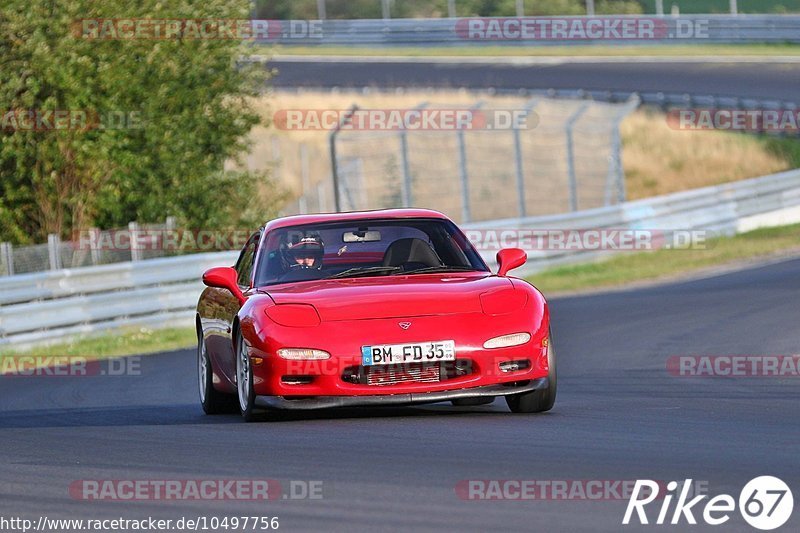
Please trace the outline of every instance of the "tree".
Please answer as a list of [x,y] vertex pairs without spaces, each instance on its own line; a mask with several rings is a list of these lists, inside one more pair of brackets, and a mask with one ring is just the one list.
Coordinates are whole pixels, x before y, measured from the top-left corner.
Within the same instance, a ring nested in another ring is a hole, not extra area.
[[[97,19],[129,19],[196,20],[247,20],[251,4],[246,0],[171,1],[139,0],[136,5],[88,0],[6,0],[0,15],[0,107],[4,122],[0,130],[0,239],[20,243],[44,240],[47,232],[69,237],[72,232],[92,226],[119,227],[131,220],[155,221],[174,214],[183,226],[200,228],[257,224],[265,219],[282,193],[263,176],[230,169],[247,148],[247,133],[261,120],[251,107],[251,99],[262,91],[268,78],[264,66],[237,62],[245,51],[240,38],[197,38],[185,33],[181,38],[153,39],[86,38],[113,34],[88,32]],[[62,110],[72,118],[85,114],[88,128],[22,128],[18,119],[26,113],[41,114]]]

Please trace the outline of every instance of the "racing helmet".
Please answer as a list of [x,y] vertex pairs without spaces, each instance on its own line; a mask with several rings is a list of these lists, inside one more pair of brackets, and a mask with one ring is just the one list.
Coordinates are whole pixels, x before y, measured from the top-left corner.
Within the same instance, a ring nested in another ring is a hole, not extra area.
[[312,233],[286,244],[283,248],[284,263],[289,268],[295,268],[312,269],[321,270],[324,253],[324,244],[318,233]]

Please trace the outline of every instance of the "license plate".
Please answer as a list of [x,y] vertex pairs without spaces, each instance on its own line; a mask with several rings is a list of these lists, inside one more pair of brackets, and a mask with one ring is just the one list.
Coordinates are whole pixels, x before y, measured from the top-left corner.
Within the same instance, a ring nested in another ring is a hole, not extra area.
[[362,366],[367,366],[419,362],[455,361],[455,340],[446,341],[440,341],[406,344],[382,345],[366,346],[362,347]]

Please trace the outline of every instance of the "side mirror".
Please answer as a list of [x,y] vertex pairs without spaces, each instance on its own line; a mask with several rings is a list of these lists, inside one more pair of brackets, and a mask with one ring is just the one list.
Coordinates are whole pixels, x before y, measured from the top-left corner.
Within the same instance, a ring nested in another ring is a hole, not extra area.
[[238,299],[240,303],[244,303],[246,300],[238,284],[237,280],[238,274],[234,268],[230,267],[216,267],[206,271],[203,275],[202,280],[205,285],[209,287],[227,289]]
[[508,272],[523,265],[527,262],[527,254],[523,249],[516,248],[501,249],[497,254],[496,259],[499,266],[498,272],[498,276],[506,276]]

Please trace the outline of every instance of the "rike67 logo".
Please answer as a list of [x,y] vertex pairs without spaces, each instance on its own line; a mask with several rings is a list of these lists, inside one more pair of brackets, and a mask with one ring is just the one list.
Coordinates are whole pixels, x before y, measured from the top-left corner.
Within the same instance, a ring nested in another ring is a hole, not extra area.
[[[790,519],[794,505],[792,492],[786,483],[778,478],[770,476],[760,476],[749,481],[740,492],[738,499],[738,509],[745,521],[751,526],[760,530],[773,530],[782,526]],[[667,484],[667,494],[663,499],[654,524],[660,525],[697,524],[696,512],[706,524],[714,526],[725,524],[736,510],[737,502],[732,495],[722,494],[711,498],[702,505],[701,504],[709,495],[699,495],[690,499],[689,489],[692,485],[692,480],[687,480],[681,484],[673,480]],[[652,513],[649,518],[645,507],[654,502],[659,494],[659,483],[651,480],[637,480],[630,498],[622,523],[628,525],[637,521],[643,525],[648,525],[652,519]],[[672,509],[672,503],[677,495],[676,505]]]

